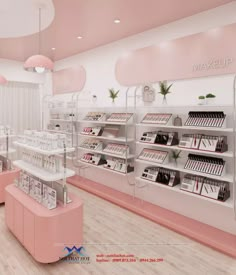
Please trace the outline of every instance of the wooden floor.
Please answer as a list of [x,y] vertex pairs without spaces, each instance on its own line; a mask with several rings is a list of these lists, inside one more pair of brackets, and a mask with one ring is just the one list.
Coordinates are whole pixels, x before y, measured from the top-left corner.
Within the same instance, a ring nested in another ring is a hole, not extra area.
[[[189,275],[223,275],[236,274],[236,260],[195,242],[191,240],[130,212],[92,195],[75,187],[71,186],[70,189],[84,200],[84,246],[88,255],[90,256],[90,264],[84,264],[61,262],[43,265],[36,262],[33,259],[8,230],[5,225],[4,218],[4,205],[0,206],[0,271],[1,275],[15,274],[18,275],[41,275],[45,274],[72,275],[101,274],[110,275],[115,274],[134,275],[138,274]],[[96,254],[134,254],[138,262],[131,263],[100,263],[96,262]],[[163,258],[163,262],[152,263],[148,262],[139,262],[139,258]]]

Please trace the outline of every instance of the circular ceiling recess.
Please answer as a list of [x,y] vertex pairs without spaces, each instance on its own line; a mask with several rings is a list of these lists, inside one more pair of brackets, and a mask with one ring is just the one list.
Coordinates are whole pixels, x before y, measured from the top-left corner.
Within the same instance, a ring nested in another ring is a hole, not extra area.
[[53,20],[55,15],[55,11],[54,6],[52,0],[0,0],[0,38],[7,38],[20,37],[34,34],[39,31],[39,8],[41,8],[41,30],[45,29],[51,24]]

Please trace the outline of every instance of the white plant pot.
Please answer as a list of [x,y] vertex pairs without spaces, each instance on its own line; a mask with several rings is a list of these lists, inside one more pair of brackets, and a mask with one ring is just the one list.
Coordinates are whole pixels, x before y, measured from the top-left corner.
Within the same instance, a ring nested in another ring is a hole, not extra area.
[[206,101],[207,105],[213,105],[215,102],[215,98],[206,98]]
[[205,99],[198,99],[198,100],[199,103],[197,104],[201,105],[205,105]]

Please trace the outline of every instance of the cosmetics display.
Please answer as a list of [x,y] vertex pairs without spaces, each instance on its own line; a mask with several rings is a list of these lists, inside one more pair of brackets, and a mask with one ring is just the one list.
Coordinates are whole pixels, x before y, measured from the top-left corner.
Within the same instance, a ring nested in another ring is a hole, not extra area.
[[216,158],[212,157],[189,154],[188,157],[188,159],[184,167],[186,169],[196,171],[213,175],[220,176],[224,174],[225,166],[225,162],[224,160],[220,158]]
[[184,177],[181,184],[181,188],[179,189],[186,191],[194,193],[213,199],[222,201],[226,201],[230,196],[230,192],[229,183],[227,182],[210,179],[203,177],[196,176],[188,174],[184,176]]
[[105,120],[106,116],[106,114],[102,112],[89,112],[84,118],[85,121],[98,121]]
[[107,121],[110,122],[125,122],[129,121],[129,120],[133,115],[133,113],[113,113],[108,117]]
[[185,126],[191,126],[210,127],[219,127],[217,128],[225,127],[226,117],[226,115],[221,111],[197,111],[190,111],[188,115],[188,117],[185,123]]
[[201,141],[200,143],[199,150],[217,152],[222,153],[228,150],[227,139],[227,137],[225,136],[218,136],[202,135]]
[[57,194],[56,190],[52,188],[45,184],[43,184],[42,193],[42,205],[51,210],[57,207]]
[[163,164],[164,162],[165,164],[168,159],[168,152],[164,151],[156,150],[152,149],[148,149],[144,148],[140,154],[138,158],[142,160],[144,160],[148,161]]
[[126,160],[112,157],[108,157],[106,158],[106,162],[103,166],[104,168],[116,171],[122,173],[128,173],[133,171],[135,169],[131,166],[131,162],[126,162]]
[[166,113],[147,113],[144,117],[142,121],[141,122],[141,123],[154,124],[166,125],[171,122],[171,120],[172,114]]
[[64,132],[71,133],[73,129],[73,125],[71,123],[65,122],[60,123],[51,121],[51,122],[52,123],[48,124],[47,129],[53,131],[60,131]]
[[114,126],[107,126],[105,127],[104,127],[102,135],[104,137],[113,138],[117,137],[120,130],[120,127]]
[[84,127],[81,133],[81,134],[86,135],[97,136],[101,136],[103,131],[103,128],[101,127]]
[[24,192],[28,194],[34,199],[41,204],[49,209],[53,209],[56,208],[57,204],[57,194],[56,190],[48,186],[46,183],[39,180],[25,172],[20,172],[20,176],[18,181],[16,181],[16,186],[18,187]]
[[179,143],[179,147],[195,149],[199,149],[199,147],[202,135],[198,134],[183,134],[181,138]]
[[116,154],[122,156],[127,155],[125,154],[129,154],[129,147],[128,145],[112,143],[108,143],[110,144],[107,144],[103,151],[109,153]]
[[103,145],[102,141],[101,141],[94,139],[87,139],[83,141],[79,146],[82,148],[92,150],[101,150],[103,149]]
[[97,154],[87,153],[83,155],[81,159],[81,161],[91,164],[96,165],[101,165],[105,163],[106,163],[104,159],[102,159],[102,155],[101,154]]
[[155,182],[156,182],[167,185],[172,187],[180,183],[180,175],[178,171],[173,171],[165,168],[157,167],[146,167],[143,172],[141,178]]
[[24,130],[24,135],[18,136],[18,143],[22,143],[30,146],[39,148],[45,150],[53,150],[63,148],[64,143],[65,143],[67,147],[71,147],[71,140],[67,138],[65,134],[58,134],[32,130]]
[[154,131],[152,132],[144,132],[141,138],[140,139],[141,142],[148,143],[158,144],[170,146],[178,144],[178,133],[176,132],[168,132],[158,131]]
[[22,154],[22,158],[24,161],[29,163],[35,166],[46,170],[52,173],[60,172],[63,171],[63,166],[62,159],[54,156],[47,156],[31,151],[23,151]]

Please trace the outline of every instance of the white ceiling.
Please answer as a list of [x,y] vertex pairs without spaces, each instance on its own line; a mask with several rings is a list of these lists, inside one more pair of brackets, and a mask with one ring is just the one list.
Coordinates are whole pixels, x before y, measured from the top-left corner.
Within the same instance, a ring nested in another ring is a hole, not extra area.
[[38,32],[39,28],[39,7],[43,8],[42,9],[41,16],[41,30],[46,29],[52,22],[54,18],[55,14],[54,6],[52,0],[0,0],[0,38],[7,38],[20,37],[30,35]]

